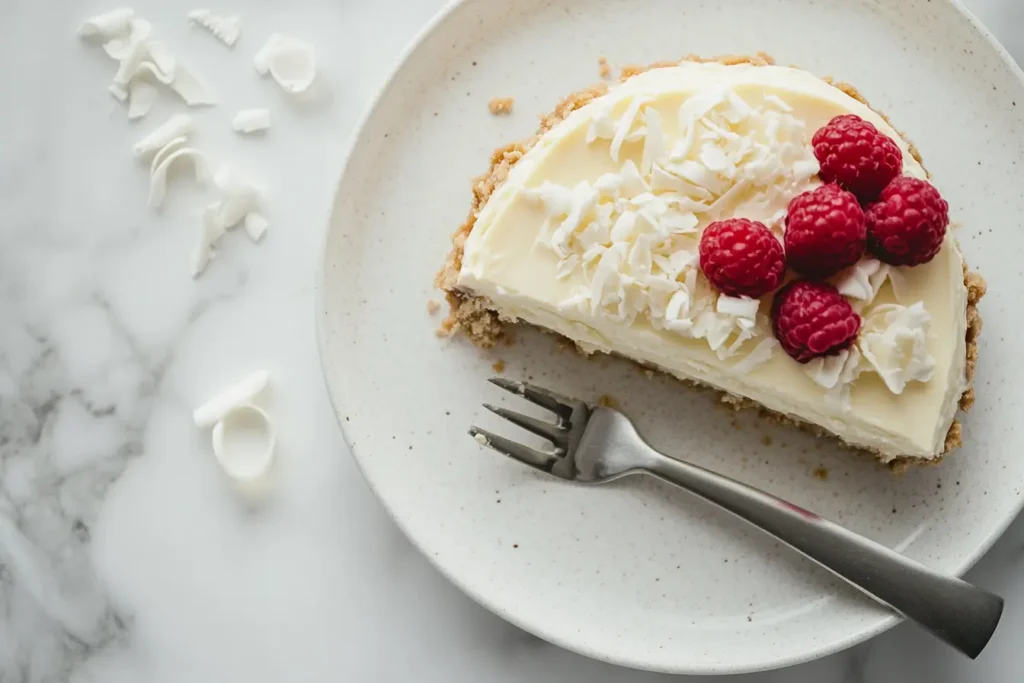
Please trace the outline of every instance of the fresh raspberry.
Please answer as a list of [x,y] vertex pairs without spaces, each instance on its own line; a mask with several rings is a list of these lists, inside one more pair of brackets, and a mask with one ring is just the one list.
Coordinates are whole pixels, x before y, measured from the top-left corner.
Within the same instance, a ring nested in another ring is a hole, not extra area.
[[939,251],[948,226],[948,204],[930,183],[914,178],[902,176],[892,181],[882,192],[878,202],[870,205],[866,210],[868,243],[868,248],[883,262],[894,265],[916,266],[930,261]]
[[825,278],[858,262],[866,249],[866,230],[865,215],[854,195],[833,183],[798,195],[789,204],[784,238],[787,264],[800,274],[812,278]]
[[849,347],[856,338],[861,326],[861,319],[846,299],[831,285],[815,281],[799,280],[790,283],[777,293],[773,303],[772,318],[774,334],[786,352],[798,362],[805,363],[816,357],[831,355]]
[[874,125],[855,115],[848,114],[835,117],[813,135],[812,142],[814,153],[820,165],[820,178],[827,183],[834,182],[855,194],[862,203],[873,201],[887,184],[902,171],[902,152],[893,140],[877,130]]
[[758,298],[777,288],[782,281],[786,268],[784,251],[780,243],[766,226],[759,222],[741,218],[712,222],[703,232],[699,247],[701,268],[707,278],[719,291],[730,296],[743,296]]

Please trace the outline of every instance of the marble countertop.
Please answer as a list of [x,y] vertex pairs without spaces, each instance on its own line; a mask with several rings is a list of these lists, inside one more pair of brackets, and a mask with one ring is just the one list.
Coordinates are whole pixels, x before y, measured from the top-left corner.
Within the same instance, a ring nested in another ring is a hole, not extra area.
[[[176,108],[163,98],[147,121],[133,125],[106,91],[113,62],[73,37],[78,21],[109,6],[58,0],[14,3],[7,11],[0,55],[8,81],[0,120],[0,369],[0,682],[134,683],[326,681],[526,681],[649,682],[670,677],[621,669],[562,651],[494,617],[450,585],[408,543],[377,503],[345,449],[320,376],[313,331],[313,270],[331,193],[353,127],[400,51],[444,0],[236,1],[243,15],[243,39],[233,52],[185,23],[186,6],[171,0],[141,0],[135,6],[172,48],[216,87],[222,105],[195,113],[199,145],[217,159],[235,161],[269,187],[271,231],[261,246],[231,233],[205,276],[193,283],[188,264],[204,189],[177,181],[162,214],[146,208],[148,173],[131,157],[130,144]],[[856,681],[1020,681],[1024,658],[1016,648],[1024,622],[1024,521],[1018,520],[968,578],[1008,597],[1003,623],[982,658],[972,663],[907,624],[847,652],[787,670],[739,677],[753,683],[852,683]],[[191,410],[200,400],[258,367],[272,373],[271,409],[279,425],[281,460],[270,495],[259,505],[246,505],[232,492],[210,454],[208,436],[191,424]],[[270,82],[254,77],[250,57],[273,30],[308,38],[318,49],[321,88],[313,102],[297,108]],[[1014,0],[967,0],[1016,57],[1024,60],[1024,6]],[[263,139],[241,139],[229,131],[233,112],[258,105],[270,108],[275,125]]]

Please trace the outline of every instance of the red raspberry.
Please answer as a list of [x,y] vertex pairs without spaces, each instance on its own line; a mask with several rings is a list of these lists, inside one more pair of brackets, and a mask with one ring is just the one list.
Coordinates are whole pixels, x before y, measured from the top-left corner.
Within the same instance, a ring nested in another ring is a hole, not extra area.
[[882,192],[878,202],[870,205],[866,210],[868,241],[868,249],[882,261],[888,264],[914,266],[929,262],[939,251],[948,226],[948,204],[934,187],[927,182],[914,178],[902,176],[892,181]]
[[741,218],[712,222],[703,232],[699,247],[701,268],[707,278],[719,291],[730,296],[743,296],[758,298],[774,290],[781,284],[786,268],[784,251],[780,243],[766,226],[759,222]]
[[849,347],[857,337],[861,324],[861,318],[852,308],[849,302],[831,285],[813,281],[799,280],[790,283],[777,293],[773,303],[772,318],[774,334],[786,352],[798,362],[805,363],[816,357],[831,355]]
[[877,130],[875,126],[855,115],[848,114],[835,117],[829,123],[814,134],[812,141],[814,153],[820,164],[820,178],[827,183],[834,182],[855,194],[861,202],[872,202],[887,184],[902,171],[902,152],[895,142]]
[[864,213],[854,195],[831,183],[798,195],[789,203],[784,239],[787,264],[801,274],[811,278],[822,278],[827,277],[857,263],[865,251],[866,243],[866,226]]

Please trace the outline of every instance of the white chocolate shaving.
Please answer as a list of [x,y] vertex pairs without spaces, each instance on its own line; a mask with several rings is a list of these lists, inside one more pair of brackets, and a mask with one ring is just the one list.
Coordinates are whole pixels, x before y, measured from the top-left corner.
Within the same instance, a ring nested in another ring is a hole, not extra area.
[[215,173],[214,182],[221,194],[220,200],[206,207],[203,211],[198,239],[192,255],[192,268],[194,277],[198,277],[205,269],[216,252],[216,244],[226,231],[241,223],[252,242],[259,242],[265,235],[269,227],[268,221],[259,213],[263,192],[257,185],[247,178],[234,166],[224,165]]
[[869,304],[873,301],[881,287],[889,276],[890,266],[870,257],[866,257],[840,275],[836,283],[837,290],[843,295]]
[[[162,44],[152,38],[152,25],[144,19],[136,17],[130,9],[123,9],[95,17],[85,22],[79,30],[79,35],[86,39],[97,39],[103,41],[103,48],[107,55],[119,63],[113,78],[112,94],[123,102],[130,101],[128,95],[134,81],[143,79],[147,75],[157,84],[166,85],[190,106],[201,106],[215,104],[216,99],[210,90],[187,69],[178,64],[176,60]],[[146,111],[145,99],[128,112],[138,118]]]
[[624,114],[617,125],[616,131],[611,143],[610,152],[612,160],[618,162],[621,148],[627,137],[641,108],[649,101],[649,97],[637,96],[632,99],[628,105]]
[[644,112],[646,128],[641,166],[639,170],[644,175],[651,173],[654,162],[661,161],[665,154],[662,124],[660,114],[654,108],[649,108]]
[[181,147],[164,156],[151,175],[150,183],[149,206],[158,209],[163,205],[166,195],[169,171],[178,159],[191,160],[193,164],[195,181],[200,184],[205,184],[209,176],[209,167],[206,155],[197,149],[189,147]]
[[158,91],[153,85],[141,80],[134,80],[129,85],[128,95],[129,101],[128,116],[129,120],[135,120],[143,117],[147,115],[158,98]]
[[752,320],[756,318],[760,302],[758,299],[743,297],[735,297],[724,295],[719,295],[716,305],[716,310],[719,314]]
[[211,438],[214,455],[228,476],[241,481],[252,480],[264,474],[271,464],[276,443],[276,437],[272,421],[266,412],[251,403],[267,386],[269,378],[267,371],[258,371],[213,397],[194,411],[193,418],[198,428],[213,426]]
[[178,114],[173,116],[160,126],[138,141],[133,147],[134,156],[143,158],[156,153],[173,140],[177,138],[189,136],[195,128],[191,117],[186,114]]
[[212,429],[212,444],[214,455],[226,474],[236,481],[245,482],[257,479],[265,474],[272,463],[276,444],[276,433],[272,421],[266,412],[254,405],[243,405],[231,409]]
[[108,91],[118,100],[123,103],[127,102],[129,97],[128,91],[122,86],[113,83],[108,87]]
[[122,35],[128,31],[130,22],[134,17],[134,10],[126,7],[117,9],[88,19],[78,28],[78,35],[83,38],[98,38],[106,41]]
[[154,82],[169,86],[174,82],[177,68],[166,70],[162,68],[154,61],[144,61],[138,65],[133,76],[134,81],[142,80],[143,78],[148,76]]
[[150,173],[151,177],[156,173],[157,169],[169,155],[186,146],[188,140],[187,136],[179,136],[169,141],[154,154],[150,164]]
[[312,84],[316,75],[316,63],[314,50],[307,42],[274,33],[254,57],[254,67],[260,75],[270,74],[282,89],[291,94],[298,94],[307,90]]
[[249,134],[267,130],[270,126],[270,115],[269,110],[262,108],[240,110],[235,116],[232,121],[232,127],[234,131],[243,134]]
[[830,406],[847,411],[850,407],[850,385],[865,369],[860,363],[862,356],[856,345],[832,355],[814,358],[804,365],[804,371],[815,383],[826,389],[825,400]]
[[237,168],[231,165],[224,165],[218,169],[214,178],[214,182],[223,195],[220,203],[219,218],[222,225],[229,229],[235,226],[245,218],[247,214],[259,210],[263,193],[262,189],[252,181],[244,176]]
[[774,337],[764,337],[749,353],[732,367],[733,373],[745,375],[766,362],[771,358],[774,349],[778,344]]
[[258,213],[254,212],[250,212],[245,216],[243,225],[246,232],[253,242],[259,242],[267,232],[269,224],[265,217]]
[[197,408],[192,415],[197,427],[202,428],[211,426],[220,420],[232,409],[250,402],[265,389],[269,380],[269,375],[267,371],[261,370],[251,374],[242,380],[217,394]]
[[171,89],[189,106],[193,107],[217,105],[218,100],[210,89],[187,69],[179,65],[176,71],[174,79],[170,84]]
[[172,78],[178,67],[177,59],[164,47],[163,43],[156,41],[149,41],[149,56],[148,63],[157,71],[168,75]]
[[910,381],[929,382],[934,372],[935,361],[928,351],[927,341],[932,316],[925,310],[922,301],[908,307],[896,304],[886,304],[877,307],[865,318],[858,343],[861,352],[892,393],[900,395]]
[[233,47],[237,41],[240,33],[240,15],[232,15],[227,17],[214,15],[209,9],[197,9],[189,12],[188,17],[191,24],[200,26],[205,29],[228,47]]
[[219,219],[219,204],[213,204],[206,207],[201,214],[200,232],[196,245],[193,250],[191,260],[192,274],[193,278],[199,277],[205,270],[210,261],[214,257],[216,244],[224,233],[225,229]]
[[119,61],[118,68],[113,77],[113,83],[126,88],[129,82],[135,75],[141,63],[149,57],[150,50],[149,39],[152,29],[151,25],[143,20],[132,20],[131,25],[131,32],[129,38],[124,41],[115,41],[116,49],[107,48],[107,53]]

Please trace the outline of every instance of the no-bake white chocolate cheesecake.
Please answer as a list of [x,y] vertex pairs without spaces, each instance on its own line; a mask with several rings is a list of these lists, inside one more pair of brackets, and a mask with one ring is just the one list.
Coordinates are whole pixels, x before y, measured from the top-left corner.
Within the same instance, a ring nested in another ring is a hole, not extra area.
[[764,56],[710,61],[689,60],[630,71],[615,88],[598,87],[569,96],[544,122],[536,138],[495,151],[490,172],[476,181],[471,216],[454,236],[452,253],[437,279],[453,308],[447,324],[485,347],[496,342],[509,322],[522,321],[569,338],[584,352],[615,353],[685,380],[713,387],[737,404],[753,405],[835,436],[894,465],[933,461],[962,443],[957,411],[969,408],[980,321],[975,305],[984,292],[984,281],[968,272],[948,223],[947,206],[927,177],[915,150],[850,87],[830,83],[802,70],[775,66]]

